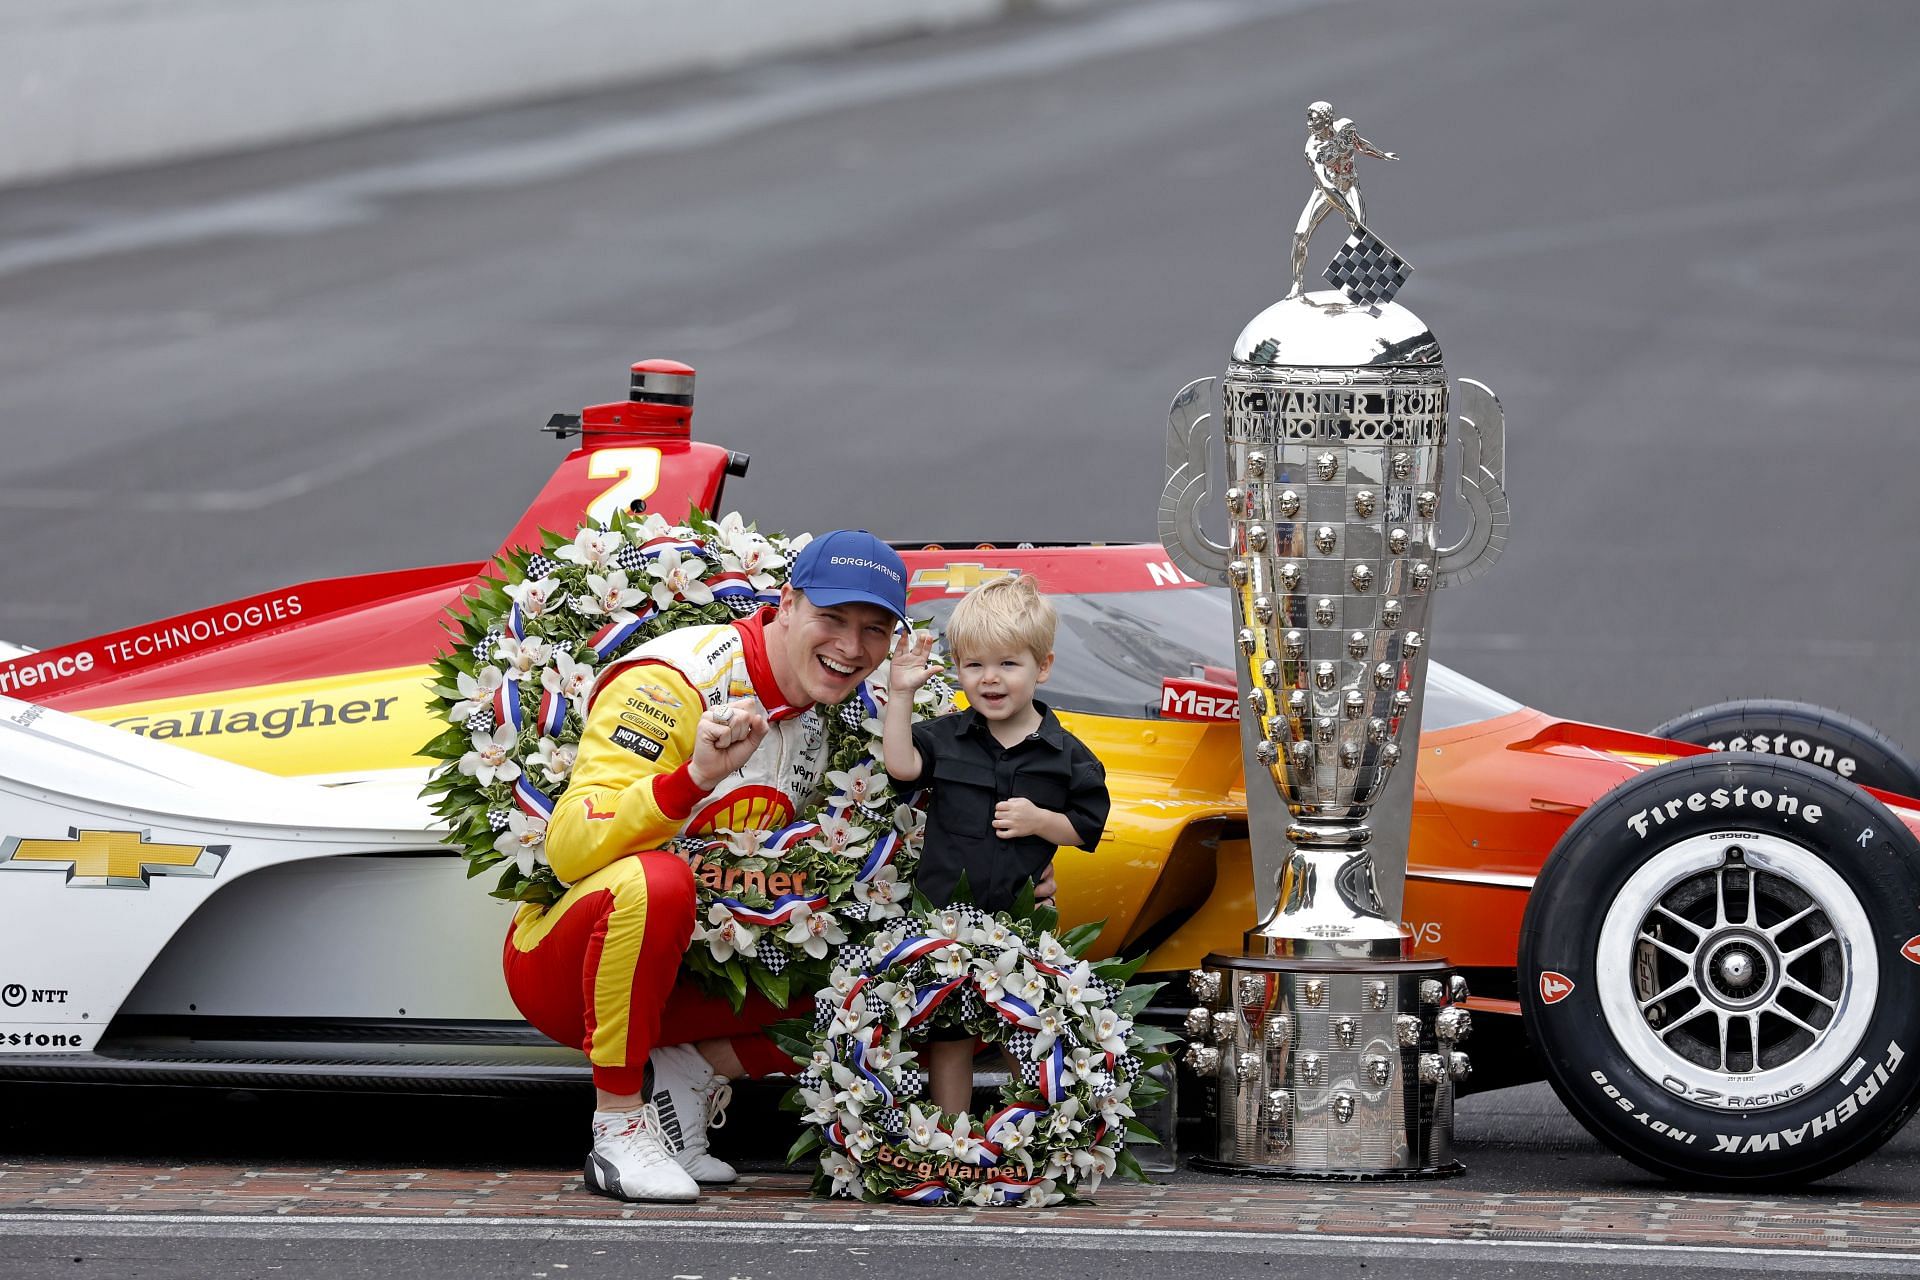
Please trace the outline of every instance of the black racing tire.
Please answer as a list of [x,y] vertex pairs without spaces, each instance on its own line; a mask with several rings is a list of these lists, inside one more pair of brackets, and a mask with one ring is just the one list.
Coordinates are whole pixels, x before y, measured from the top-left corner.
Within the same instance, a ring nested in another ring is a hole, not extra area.
[[1809,764],[1744,753],[1673,760],[1618,786],[1573,823],[1546,862],[1527,905],[1518,946],[1522,1015],[1554,1089],[1576,1118],[1613,1150],[1649,1171],[1690,1184],[1731,1188],[1808,1182],[1847,1167],[1876,1149],[1908,1119],[1920,1097],[1920,843],[1887,808],[1861,789]]
[[1668,721],[1652,730],[1652,735],[1721,751],[1752,751],[1806,761],[1856,783],[1906,796],[1920,797],[1920,768],[1897,743],[1861,720],[1812,704],[1776,699],[1742,699],[1707,706]]

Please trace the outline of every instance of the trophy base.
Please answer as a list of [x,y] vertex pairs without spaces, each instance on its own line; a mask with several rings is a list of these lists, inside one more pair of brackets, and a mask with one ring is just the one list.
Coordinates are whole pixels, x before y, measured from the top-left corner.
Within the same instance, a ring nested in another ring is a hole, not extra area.
[[1282,1165],[1243,1165],[1218,1161],[1202,1156],[1192,1156],[1187,1162],[1189,1168],[1199,1172],[1244,1177],[1351,1183],[1392,1182],[1445,1179],[1466,1173],[1466,1166],[1457,1160],[1436,1167],[1383,1170],[1314,1170]]
[[1213,1132],[1189,1164],[1205,1171],[1265,1177],[1342,1181],[1434,1179],[1463,1172],[1451,1149],[1455,1085],[1470,1069],[1456,1046],[1470,1028],[1464,984],[1444,960],[1328,959],[1214,954],[1192,978],[1204,1002],[1189,1013],[1188,1033],[1212,1040],[1189,1050],[1188,1063],[1202,1079],[1203,1110]]

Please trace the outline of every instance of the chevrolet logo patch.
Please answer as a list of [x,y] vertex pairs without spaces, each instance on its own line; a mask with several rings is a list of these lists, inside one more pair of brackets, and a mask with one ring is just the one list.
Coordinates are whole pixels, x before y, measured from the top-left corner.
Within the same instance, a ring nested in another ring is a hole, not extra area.
[[0,870],[64,871],[68,886],[148,889],[152,874],[209,877],[215,876],[231,846],[205,846],[147,843],[147,831],[81,831],[70,827],[68,839],[10,837],[0,842]]
[[947,594],[964,593],[987,582],[1020,575],[1019,568],[988,566],[978,563],[952,563],[942,568],[924,568],[915,571],[910,580],[910,588],[943,586]]

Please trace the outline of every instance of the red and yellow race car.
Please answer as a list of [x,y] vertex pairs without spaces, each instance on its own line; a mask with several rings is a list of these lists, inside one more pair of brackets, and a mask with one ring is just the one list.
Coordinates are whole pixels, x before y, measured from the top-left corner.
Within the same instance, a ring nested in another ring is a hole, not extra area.
[[[13,924],[0,940],[0,1077],[494,1090],[584,1079],[584,1061],[521,1024],[497,973],[506,907],[469,882],[419,794],[430,763],[420,751],[442,730],[424,688],[447,618],[489,561],[307,583],[44,651],[0,654],[0,906]],[[1470,977],[1475,1088],[1548,1078],[1581,1121],[1624,1155],[1659,1173],[1729,1183],[1812,1178],[1860,1159],[1904,1123],[1920,1096],[1920,848],[1920,776],[1896,747],[1857,721],[1798,704],[1757,701],[1711,707],[1647,735],[1564,720],[1519,704],[1435,662],[1430,668],[1401,912],[1421,954],[1446,957]],[[1100,949],[1145,955],[1145,970],[1179,976],[1212,951],[1234,952],[1255,917],[1227,594],[1189,581],[1159,545],[1036,545],[903,543],[914,607],[937,620],[967,588],[1001,574],[1035,574],[1062,615],[1049,702],[1106,763],[1115,809],[1101,845],[1059,857],[1059,904],[1068,923],[1105,920]],[[548,428],[579,441],[501,544],[506,549],[620,510],[714,509],[747,460],[691,435],[687,414],[621,401],[554,418]]]

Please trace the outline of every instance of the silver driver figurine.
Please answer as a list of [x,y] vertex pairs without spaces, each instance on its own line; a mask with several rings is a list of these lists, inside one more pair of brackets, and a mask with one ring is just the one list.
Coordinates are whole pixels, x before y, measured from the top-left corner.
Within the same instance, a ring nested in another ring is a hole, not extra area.
[[1355,175],[1355,154],[1363,154],[1385,160],[1397,160],[1396,153],[1383,151],[1359,134],[1351,118],[1335,119],[1330,103],[1316,100],[1306,109],[1309,132],[1303,149],[1316,185],[1296,224],[1293,246],[1291,299],[1302,293],[1310,236],[1331,210],[1337,209],[1356,233],[1366,226],[1364,200]]

